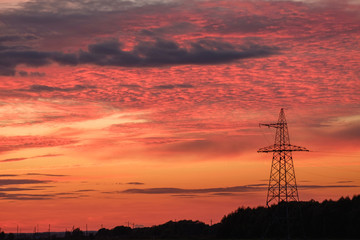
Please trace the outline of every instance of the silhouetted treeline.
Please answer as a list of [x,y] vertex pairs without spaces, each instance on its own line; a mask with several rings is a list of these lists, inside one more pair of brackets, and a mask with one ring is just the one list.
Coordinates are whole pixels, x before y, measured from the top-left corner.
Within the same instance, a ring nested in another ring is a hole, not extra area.
[[258,238],[263,237],[267,238],[282,237],[286,237],[289,231],[290,237],[303,238],[347,238],[360,239],[360,195],[351,198],[340,198],[338,201],[326,200],[321,203],[315,201],[303,202],[280,203],[279,205],[274,205],[269,208],[259,207],[254,209],[248,208],[241,208],[223,218],[220,223],[217,230],[217,237],[222,238]]
[[197,239],[202,239],[209,238],[211,234],[210,226],[198,221],[185,220],[181,220],[176,222],[170,221],[164,224],[151,227],[140,228],[136,228],[132,229],[129,227],[117,227],[111,230],[105,229],[101,229],[95,234],[95,239],[182,239],[186,238]]
[[[288,236],[292,238],[314,238],[318,239],[322,238],[343,239],[347,238],[360,239],[360,195],[351,198],[340,198],[338,201],[326,200],[321,203],[315,201],[301,202],[282,203],[274,205],[269,208],[262,207],[252,208],[240,208],[234,212],[224,216],[220,223],[210,226],[199,221],[183,220],[175,222],[171,221],[164,224],[150,227],[138,228],[132,228],[123,226],[119,226],[112,229],[102,228],[95,233],[87,234],[77,228],[70,232],[66,232],[63,237],[52,235],[50,239],[68,240],[100,240],[163,239],[240,239],[263,238],[287,238]],[[18,236],[11,233],[9,234],[0,233],[0,240],[43,239],[49,239],[49,235],[26,235]]]

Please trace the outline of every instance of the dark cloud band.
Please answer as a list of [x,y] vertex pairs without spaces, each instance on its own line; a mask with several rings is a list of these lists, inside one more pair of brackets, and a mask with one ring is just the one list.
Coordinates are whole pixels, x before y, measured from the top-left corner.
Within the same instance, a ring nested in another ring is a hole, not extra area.
[[254,186],[250,185],[248,186],[239,186],[220,188],[214,188],[194,189],[172,188],[156,188],[134,189],[129,189],[122,191],[122,193],[141,194],[191,194],[212,193],[226,193],[239,192],[243,192],[256,191],[263,190],[267,187],[264,185],[260,185]]
[[50,183],[53,181],[48,180],[44,180],[26,179],[0,179],[0,186],[13,185],[33,184],[39,184]]
[[[186,194],[212,194],[221,195],[234,193],[249,192],[263,191],[267,189],[267,184],[253,184],[255,185],[236,186],[232,187],[216,188],[190,189],[176,188],[154,188],[134,189],[136,188],[131,189],[127,189],[119,193],[136,194],[181,194],[179,195]],[[332,188],[354,188],[360,186],[354,185],[302,185],[298,188],[309,189]]]
[[[68,65],[75,66],[81,64],[92,64],[102,66],[137,67],[156,67],[178,65],[205,65],[229,63],[237,60],[258,57],[266,57],[278,53],[278,49],[268,46],[256,45],[236,46],[222,41],[200,40],[186,44],[186,46],[180,46],[177,42],[163,39],[157,39],[154,41],[139,42],[131,51],[126,51],[122,49],[122,44],[116,40],[108,41],[89,45],[87,51],[80,51],[77,53],[45,52],[29,50],[12,50],[6,49],[0,52],[0,75],[11,76],[16,74],[15,68],[19,65],[23,64],[36,67],[49,65],[54,62],[63,65]],[[60,90],[65,91],[73,89],[55,89],[38,85],[34,85],[32,91],[51,91]],[[188,87],[186,86],[176,86],[179,87]]]

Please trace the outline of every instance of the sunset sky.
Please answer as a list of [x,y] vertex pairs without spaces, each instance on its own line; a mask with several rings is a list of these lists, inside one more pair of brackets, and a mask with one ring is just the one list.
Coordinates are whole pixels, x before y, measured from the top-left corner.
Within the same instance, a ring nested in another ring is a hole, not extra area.
[[310,152],[295,152],[293,156],[300,200],[336,199],[360,193],[360,1],[353,0],[97,0],[0,0],[0,199],[1,209],[0,228],[6,232],[16,232],[17,225],[24,232],[33,232],[35,226],[40,231],[47,231],[49,223],[53,232],[78,227],[94,230],[130,224],[148,226],[183,219],[199,220],[209,224],[219,222],[222,217],[241,206],[265,206],[272,154],[256,153],[259,148],[274,144],[274,129],[259,127],[259,123],[276,123],[280,108],[284,108],[288,123],[291,143],[308,148]]

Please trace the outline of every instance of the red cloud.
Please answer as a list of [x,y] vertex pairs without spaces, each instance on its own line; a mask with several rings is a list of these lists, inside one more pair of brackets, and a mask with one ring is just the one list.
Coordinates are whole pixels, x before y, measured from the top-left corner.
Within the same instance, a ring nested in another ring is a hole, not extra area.
[[3,152],[17,150],[25,148],[35,148],[61,146],[75,143],[75,141],[70,139],[60,138],[49,137],[37,136],[17,136],[19,137],[13,136],[15,137],[0,137],[0,141],[1,145],[0,148],[0,152]]

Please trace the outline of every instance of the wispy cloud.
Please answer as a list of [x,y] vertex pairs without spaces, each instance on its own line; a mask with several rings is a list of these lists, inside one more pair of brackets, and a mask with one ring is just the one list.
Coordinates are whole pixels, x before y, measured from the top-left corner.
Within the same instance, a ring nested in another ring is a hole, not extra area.
[[51,174],[35,173],[27,173],[24,175],[33,176],[42,176],[57,177],[65,177],[69,175],[55,174]]
[[14,192],[23,191],[32,191],[37,190],[41,190],[43,189],[35,188],[27,188],[13,187],[9,187],[7,188],[0,188],[0,191],[3,192],[11,192],[16,191]]
[[232,187],[216,188],[210,188],[194,189],[172,188],[156,188],[134,189],[127,189],[121,192],[123,193],[136,194],[197,194],[218,193],[227,193],[242,192],[246,192],[264,190],[266,186],[249,186],[245,185],[247,186],[236,186]]
[[61,154],[45,154],[47,155],[42,155],[30,157],[24,158],[12,158],[4,159],[0,160],[0,162],[12,162],[21,161],[29,159],[39,158],[52,157],[61,156]]
[[191,88],[195,87],[191,84],[165,84],[163,85],[158,85],[153,87],[156,89],[161,89],[165,90],[169,89],[184,88]]
[[353,183],[355,181],[346,180],[348,181],[338,181],[335,183]]
[[0,160],[0,162],[11,162],[22,161],[27,159],[29,158],[8,158],[10,159],[6,159]]
[[44,194],[14,194],[0,193],[0,197],[1,199],[14,200],[21,200],[19,201],[26,200],[48,200],[53,198],[53,196],[52,195]]
[[[42,136],[13,136],[9,137],[0,137],[0,141],[2,142],[2,146],[0,146],[0,152],[10,151],[17,150],[25,148],[52,147],[57,146],[67,145],[75,142],[74,140],[62,138],[58,138]],[[7,161],[16,161],[16,159],[5,159],[5,163]],[[21,159],[17,159],[18,161],[22,160],[26,160],[19,158]]]
[[75,193],[89,192],[93,192],[97,190],[91,189],[79,189],[81,190],[76,190]]
[[328,188],[356,188],[360,187],[359,185],[299,185],[298,188],[311,189]]
[[56,91],[61,92],[67,92],[80,91],[91,88],[95,88],[91,86],[76,85],[72,87],[63,88],[59,87],[52,87],[45,85],[33,85],[29,88],[31,89],[26,89],[23,91],[38,92],[52,92]]
[[[186,196],[194,194],[206,194],[219,195],[217,196],[224,195],[231,195],[237,193],[245,193],[261,191],[265,191],[267,188],[267,184],[253,184],[255,185],[235,186],[231,187],[213,188],[186,189],[182,188],[170,188],[172,187],[164,188],[150,188],[136,189],[138,188],[127,189],[117,193],[136,194],[176,194],[176,196],[181,196],[184,194]],[[356,188],[360,186],[354,185],[299,185],[298,188],[308,189],[331,188]]]
[[144,185],[144,183],[140,182],[128,182],[125,184],[132,185]]
[[50,183],[53,181],[49,180],[44,180],[26,179],[0,179],[0,186],[13,185],[19,185],[30,184],[28,185],[35,184],[39,184]]

